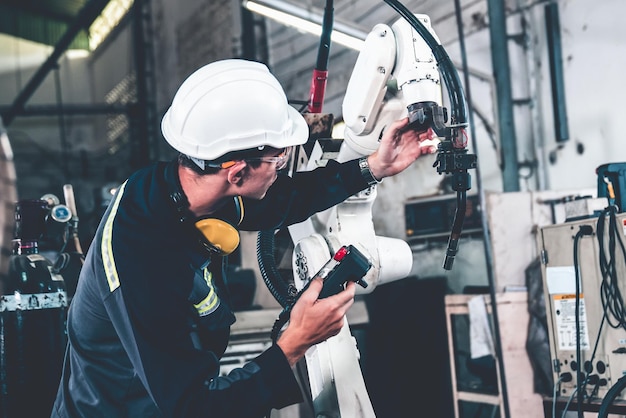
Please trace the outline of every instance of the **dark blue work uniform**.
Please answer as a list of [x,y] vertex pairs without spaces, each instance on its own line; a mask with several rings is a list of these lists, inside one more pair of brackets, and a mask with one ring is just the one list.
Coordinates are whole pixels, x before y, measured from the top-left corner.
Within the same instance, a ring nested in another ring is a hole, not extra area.
[[[103,217],[87,255],[69,311],[67,329],[69,342],[57,398],[51,416],[55,418],[182,417],[260,417],[273,408],[278,409],[302,401],[302,394],[287,360],[279,347],[274,345],[250,362],[224,376],[219,376],[219,360],[227,347],[231,325],[235,321],[222,275],[221,258],[213,259],[197,240],[191,223],[182,223],[169,192],[178,185],[177,163],[171,162],[154,164],[133,174],[120,188]],[[226,219],[239,224],[238,229],[253,231],[266,230],[303,221],[316,212],[326,209],[367,187],[356,160],[341,164],[332,161],[324,168],[296,174],[291,178],[281,174],[262,200],[243,200],[242,219]],[[237,218],[234,201],[232,207],[223,208],[223,216]]]

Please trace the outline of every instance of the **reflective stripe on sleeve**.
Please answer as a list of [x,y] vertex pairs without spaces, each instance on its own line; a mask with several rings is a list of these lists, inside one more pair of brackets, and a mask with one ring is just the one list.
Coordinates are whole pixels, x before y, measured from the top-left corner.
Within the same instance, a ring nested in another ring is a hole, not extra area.
[[120,284],[112,249],[112,232],[114,219],[125,188],[126,182],[124,182],[119,189],[112,207],[104,226],[101,245],[101,253],[106,276],[111,293],[118,288]]

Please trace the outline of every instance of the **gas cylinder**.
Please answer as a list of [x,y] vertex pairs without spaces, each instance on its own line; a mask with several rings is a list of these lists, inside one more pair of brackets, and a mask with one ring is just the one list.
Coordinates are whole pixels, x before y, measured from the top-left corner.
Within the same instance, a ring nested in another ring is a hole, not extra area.
[[67,339],[65,330],[68,302],[63,277],[53,272],[53,263],[39,252],[38,244],[45,231],[46,219],[50,216],[48,202],[41,200],[22,200],[16,203],[15,216],[15,236],[13,250],[9,263],[9,272],[3,283],[0,304],[0,418],[12,418],[49,417],[61,376],[63,356]]

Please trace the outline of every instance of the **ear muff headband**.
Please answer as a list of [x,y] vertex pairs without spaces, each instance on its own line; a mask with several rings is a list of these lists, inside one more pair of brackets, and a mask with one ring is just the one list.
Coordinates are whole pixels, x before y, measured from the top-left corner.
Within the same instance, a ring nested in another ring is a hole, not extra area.
[[204,236],[203,244],[209,251],[214,252],[222,256],[231,254],[238,246],[240,242],[240,238],[237,229],[227,222],[216,218],[206,218],[195,221],[195,226]]

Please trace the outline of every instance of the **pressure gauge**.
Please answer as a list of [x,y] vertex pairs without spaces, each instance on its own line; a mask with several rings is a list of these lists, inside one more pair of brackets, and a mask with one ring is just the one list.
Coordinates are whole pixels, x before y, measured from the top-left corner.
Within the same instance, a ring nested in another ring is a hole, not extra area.
[[51,216],[56,222],[64,223],[70,221],[72,217],[72,214],[68,206],[61,204],[57,204],[51,208],[50,212]]

